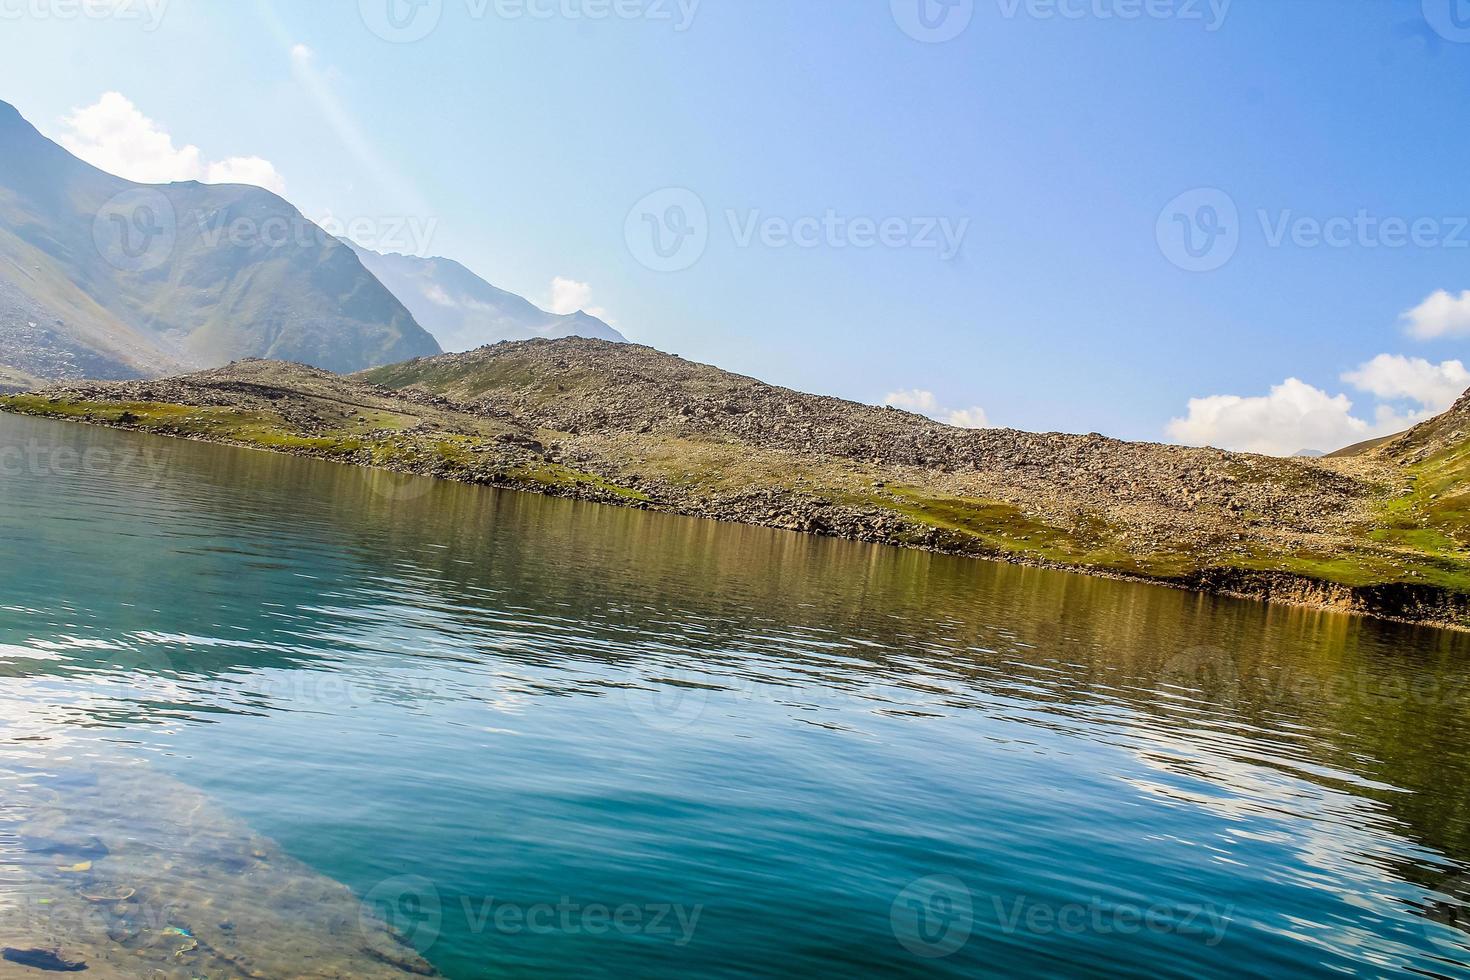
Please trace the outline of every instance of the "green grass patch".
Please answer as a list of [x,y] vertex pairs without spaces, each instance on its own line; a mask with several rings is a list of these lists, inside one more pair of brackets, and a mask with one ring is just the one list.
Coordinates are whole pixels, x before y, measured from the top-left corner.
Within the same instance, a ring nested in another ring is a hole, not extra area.
[[617,485],[599,476],[558,464],[549,463],[544,465],[516,468],[508,471],[507,476],[512,479],[550,487],[590,487],[614,497],[630,501],[651,502],[652,498],[639,491]]
[[297,450],[334,455],[351,455],[362,449],[365,443],[360,437],[339,434],[303,435],[290,429],[283,420],[271,413],[251,412],[228,407],[210,406],[203,407],[153,402],[97,402],[49,398],[33,395],[18,395],[0,399],[0,410],[35,416],[136,427],[142,431],[172,435],[200,435],[252,445],[267,449],[287,451]]

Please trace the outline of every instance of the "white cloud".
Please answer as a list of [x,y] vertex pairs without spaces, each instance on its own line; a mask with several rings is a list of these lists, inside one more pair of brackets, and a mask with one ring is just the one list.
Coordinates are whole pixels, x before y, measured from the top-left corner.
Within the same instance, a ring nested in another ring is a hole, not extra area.
[[1332,451],[1378,435],[1367,421],[1352,416],[1352,401],[1345,395],[1332,396],[1295,378],[1289,378],[1265,396],[1214,395],[1189,400],[1187,417],[1172,419],[1166,428],[1170,437],[1181,443],[1286,457],[1300,450]]
[[933,392],[920,389],[894,391],[885,396],[882,404],[927,416],[955,427],[978,429],[990,427],[987,415],[983,408],[973,407],[966,409],[948,409],[941,406]]
[[1470,386],[1470,374],[1460,360],[1449,360],[1436,365],[1422,358],[1411,358],[1400,355],[1382,354],[1353,371],[1343,374],[1342,380],[1385,401],[1409,400],[1433,413],[1439,413],[1449,408]]
[[927,390],[914,389],[889,393],[884,399],[883,404],[889,406],[920,414],[932,416],[939,412],[937,399],[933,393]]
[[[1218,395],[1190,400],[1186,417],[1173,419],[1166,428],[1170,437],[1182,443],[1282,455],[1305,449],[1330,451],[1361,441],[1398,432],[1449,408],[1470,386],[1470,372],[1460,360],[1447,360],[1437,364],[1425,359],[1384,353],[1342,375],[1340,380],[1373,397],[1372,411],[1353,414],[1353,404],[1346,394],[1332,395],[1292,377],[1272,388],[1269,395],[1253,397]],[[1420,339],[1470,335],[1470,289],[1457,296],[1440,289],[1400,317],[1410,335]]]
[[1411,336],[1423,340],[1445,337],[1470,335],[1470,290],[1466,290],[1457,297],[1445,290],[1438,290],[1413,309],[1402,314],[1401,319]]
[[449,308],[457,308],[459,304],[438,284],[431,283],[422,287],[422,292],[426,299],[437,305]]
[[292,46],[290,50],[290,55],[293,60],[299,63],[303,63],[311,61],[314,57],[315,53],[313,49],[307,45],[302,43],[297,43]]
[[564,277],[555,277],[551,284],[550,311],[561,316],[585,309],[591,300],[591,284]]
[[557,276],[553,279],[550,288],[549,311],[560,316],[582,311],[610,323],[613,322],[607,311],[592,304],[592,288],[589,283],[579,281],[566,277]]
[[1354,404],[1346,394],[1333,395],[1293,377],[1272,388],[1268,395],[1251,397],[1217,395],[1189,400],[1187,416],[1171,420],[1166,431],[1177,442],[1273,455],[1289,455],[1302,450],[1333,451],[1363,440],[1394,434],[1447,409],[1470,387],[1470,372],[1458,359],[1435,364],[1421,358],[1382,354],[1341,376],[1343,381],[1375,398],[1371,419],[1353,413]]
[[270,162],[258,156],[228,158],[223,161],[210,163],[206,166],[203,182],[212,184],[231,183],[249,184],[262,187],[280,193],[284,191],[284,181]]
[[951,411],[943,420],[948,424],[962,428],[982,429],[990,427],[986,412],[981,407],[971,407],[973,408]]
[[129,100],[118,92],[107,92],[93,105],[78,109],[62,120],[64,128],[57,141],[70,152],[100,169],[136,182],[155,183],[194,180],[210,183],[250,183],[279,193],[284,190],[284,180],[271,163],[259,157],[234,157],[219,161],[206,161],[198,147],[191,145],[176,147],[170,134],[142,112]]

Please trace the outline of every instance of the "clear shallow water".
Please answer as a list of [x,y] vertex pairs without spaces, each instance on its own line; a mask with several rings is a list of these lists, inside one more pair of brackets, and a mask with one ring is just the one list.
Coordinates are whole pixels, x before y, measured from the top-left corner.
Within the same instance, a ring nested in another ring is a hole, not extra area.
[[[380,915],[448,976],[841,974],[1470,974],[1470,637],[1070,576],[427,482],[281,457],[0,416],[0,719],[0,891],[72,903],[98,879],[143,878],[135,912],[107,905],[79,943],[91,950],[125,912],[128,942],[157,951],[176,976],[199,969],[164,917],[141,914],[178,899],[207,945],[302,962],[299,975],[348,975]],[[367,915],[308,914],[302,895],[334,896],[329,878],[348,887]],[[165,877],[132,858],[138,840],[169,858]],[[56,916],[41,928],[64,947],[71,919]],[[60,872],[92,852],[92,870]]]

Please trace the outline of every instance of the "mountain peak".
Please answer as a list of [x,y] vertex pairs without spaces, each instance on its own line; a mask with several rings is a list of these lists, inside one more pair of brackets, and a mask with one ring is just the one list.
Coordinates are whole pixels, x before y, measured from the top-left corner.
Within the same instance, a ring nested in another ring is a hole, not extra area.
[[464,352],[500,342],[578,336],[625,344],[627,338],[602,320],[582,309],[565,315],[552,314],[521,296],[496,287],[456,260],[440,257],[423,258],[395,253],[381,253],[342,239],[436,339],[447,352]]

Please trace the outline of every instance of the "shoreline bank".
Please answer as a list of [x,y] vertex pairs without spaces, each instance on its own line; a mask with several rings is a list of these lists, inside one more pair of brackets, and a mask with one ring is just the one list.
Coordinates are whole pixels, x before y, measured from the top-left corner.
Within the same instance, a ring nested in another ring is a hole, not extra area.
[[1354,586],[1282,571],[1211,567],[1177,576],[1156,576],[1073,562],[1053,561],[1036,555],[986,547],[982,541],[941,527],[892,520],[892,514],[819,499],[783,495],[778,506],[759,513],[775,499],[762,495],[754,508],[750,500],[732,501],[655,496],[592,477],[549,480],[507,469],[480,471],[450,467],[441,459],[409,455],[382,461],[342,452],[339,447],[304,445],[273,445],[257,440],[229,438],[216,433],[165,429],[122,411],[116,419],[19,409],[0,400],[0,411],[19,416],[80,423],[135,433],[280,454],[354,466],[415,479],[424,478],[630,508],[651,512],[801,533],[938,554],[1045,569],[1296,608],[1317,610],[1411,625],[1470,632],[1470,596],[1430,584],[1388,583]]

